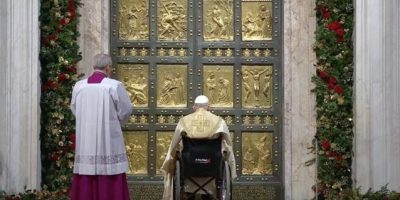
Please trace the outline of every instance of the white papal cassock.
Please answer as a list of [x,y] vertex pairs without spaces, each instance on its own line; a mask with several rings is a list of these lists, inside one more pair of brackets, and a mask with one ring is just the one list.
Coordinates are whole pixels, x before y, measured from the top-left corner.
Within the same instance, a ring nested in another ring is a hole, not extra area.
[[128,161],[126,153],[121,125],[125,123],[132,111],[132,106],[126,91],[121,82],[108,78],[104,78],[100,84],[90,84],[87,79],[77,82],[74,88],[71,101],[71,108],[77,119],[76,130],[76,139],[77,143],[76,147],[74,167],[73,173],[87,175],[111,175],[125,173],[128,169]]
[[[206,138],[213,139],[218,137],[221,133],[223,137],[222,142],[222,147],[221,151],[226,151],[228,154],[228,161],[231,168],[231,175],[232,179],[237,178],[235,161],[232,147],[232,143],[228,128],[224,120],[221,118],[200,107],[197,111],[182,118],[178,123],[173,137],[165,160],[160,170],[164,173],[164,189],[163,200],[173,200],[173,176],[175,165],[176,156],[175,155],[176,150],[182,150],[183,148],[181,141],[182,137],[181,133],[186,132],[188,138]],[[193,192],[197,187],[189,181],[185,181],[185,192]],[[215,195],[216,193],[215,183],[213,181],[207,185],[206,188],[210,193]],[[196,181],[201,184],[206,182],[208,178],[197,178]],[[202,191],[198,192],[202,194]]]

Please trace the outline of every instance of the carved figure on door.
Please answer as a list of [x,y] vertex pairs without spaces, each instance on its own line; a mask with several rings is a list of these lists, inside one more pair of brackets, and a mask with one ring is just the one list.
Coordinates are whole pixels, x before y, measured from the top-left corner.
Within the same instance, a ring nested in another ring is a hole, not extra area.
[[210,72],[210,73],[206,81],[207,96],[209,96],[210,102],[214,102],[216,101],[216,97],[217,93],[216,90],[217,84],[214,72]]
[[268,72],[265,76],[265,83],[263,91],[263,93],[266,98],[268,102],[268,104],[270,103],[271,99],[271,74],[269,73]]
[[160,1],[159,6],[160,4],[159,20],[158,24],[159,30],[159,38],[162,40],[182,40],[187,38],[185,36],[186,32],[186,16],[184,6],[182,6],[180,2],[174,2],[172,1],[167,3]]
[[260,78],[261,74],[265,73],[267,70],[268,69],[261,70],[263,69],[259,70],[255,69],[253,70],[249,70],[249,73],[253,75],[253,81],[254,79],[253,86],[255,96],[255,100],[258,101],[260,100],[259,96],[260,88]]
[[230,82],[229,80],[222,77],[218,80],[219,85],[218,83],[219,92],[217,102],[222,104],[229,103],[229,86]]
[[175,74],[174,83],[176,86],[176,92],[175,99],[178,104],[180,103],[184,103],[185,99],[184,98],[184,83],[183,78],[182,78],[180,73],[179,72]]
[[250,96],[252,92],[251,89],[249,79],[250,72],[248,70],[244,70],[243,74],[242,75],[243,84],[244,88],[245,95],[244,98],[244,102],[247,103]]
[[170,104],[174,105],[175,103],[175,96],[177,91],[177,87],[175,84],[173,75],[170,73],[168,73],[165,78],[161,93],[160,102],[162,104]]
[[271,37],[271,33],[272,29],[271,22],[272,17],[270,12],[265,5],[260,5],[259,8],[259,12],[258,16],[257,16],[260,23],[260,26],[263,33],[263,38],[267,38]]
[[218,5],[214,5],[213,8],[212,13],[211,11],[210,16],[211,18],[213,23],[212,28],[209,32],[210,36],[213,38],[222,38],[223,35],[226,35],[226,27],[222,14],[221,10]]

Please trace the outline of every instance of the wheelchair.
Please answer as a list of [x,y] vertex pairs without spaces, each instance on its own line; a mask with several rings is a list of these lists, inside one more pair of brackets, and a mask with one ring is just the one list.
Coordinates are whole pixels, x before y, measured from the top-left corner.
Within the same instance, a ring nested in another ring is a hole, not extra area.
[[[204,191],[204,193],[209,195],[214,200],[232,200],[232,189],[231,170],[228,161],[227,152],[221,153],[221,142],[222,138],[221,134],[217,139],[197,139],[189,138],[182,134],[182,138],[183,148],[182,152],[177,151],[177,158],[175,167],[173,183],[174,199],[177,200],[194,199],[195,195],[200,191]],[[198,187],[193,193],[186,193],[184,188],[185,182],[189,181]],[[204,187],[213,181],[215,182],[216,190],[217,194],[215,196],[209,193]],[[207,177],[207,182],[200,184],[194,180],[199,177]]]

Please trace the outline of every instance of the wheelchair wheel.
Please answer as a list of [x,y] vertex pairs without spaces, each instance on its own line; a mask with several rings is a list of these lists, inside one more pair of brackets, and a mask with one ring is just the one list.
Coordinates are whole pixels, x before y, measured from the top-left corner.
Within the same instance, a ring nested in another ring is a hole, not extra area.
[[224,161],[224,167],[223,167],[221,184],[219,187],[218,195],[220,200],[231,200],[232,198],[232,186],[231,171],[230,167],[227,161]]
[[173,192],[174,200],[181,200],[181,175],[180,162],[177,160],[176,162],[174,174],[173,183]]

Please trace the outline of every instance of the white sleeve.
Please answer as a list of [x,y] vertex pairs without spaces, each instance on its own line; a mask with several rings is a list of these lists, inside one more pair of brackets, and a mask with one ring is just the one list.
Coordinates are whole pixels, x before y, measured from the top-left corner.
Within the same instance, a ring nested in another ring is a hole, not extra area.
[[180,123],[178,123],[170,145],[165,159],[163,164],[161,168],[161,170],[164,174],[169,173],[173,173],[173,170],[175,165],[174,161],[175,161],[176,154],[175,154],[177,149],[180,149],[181,133],[182,129],[180,125]]
[[232,178],[237,178],[236,165],[234,154],[232,143],[232,139],[230,136],[229,130],[227,125],[224,120],[223,122],[222,120],[221,127],[222,131],[221,131],[223,134],[222,147],[222,151],[224,151],[228,153],[228,162],[231,169],[231,174]]
[[76,95],[77,91],[76,90],[76,86],[74,86],[73,89],[72,94],[70,107],[72,112],[74,115],[75,117],[76,115]]
[[117,107],[117,112],[118,118],[121,124],[121,126],[126,123],[130,116],[132,112],[132,105],[129,98],[128,94],[122,83],[119,83],[117,87],[117,91],[118,99],[116,107]]
[[182,139],[181,133],[182,131],[182,126],[178,123],[175,130],[173,137],[171,141],[170,147],[169,147],[171,155],[174,155],[176,151],[177,150],[181,150],[180,146],[179,146]]
[[229,138],[230,140],[230,134],[229,129],[225,121],[221,119],[221,124],[217,131],[215,132],[220,133],[226,133],[223,135],[227,135]]

